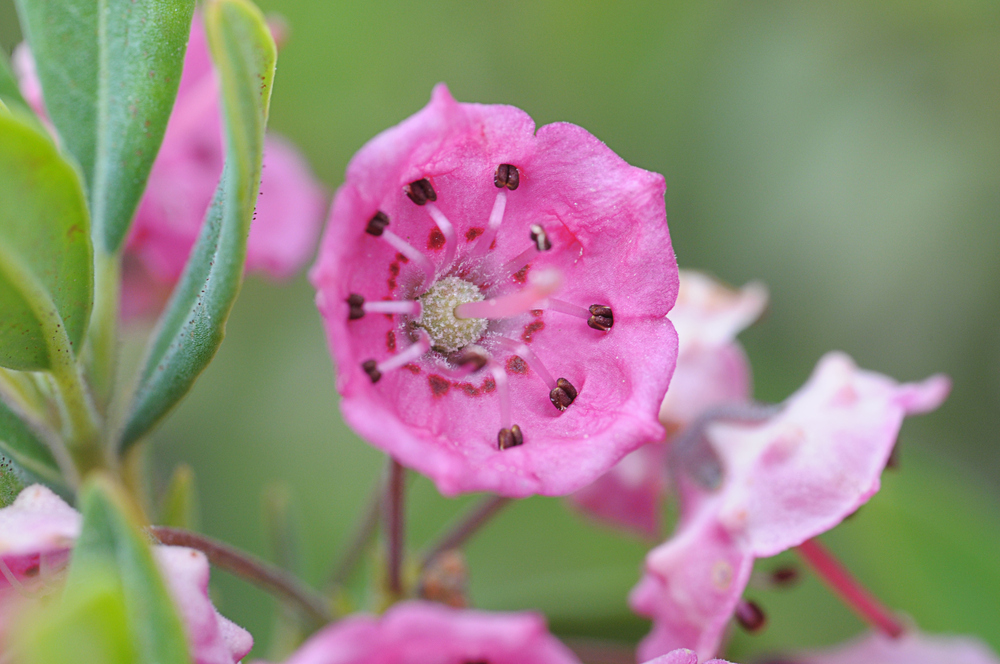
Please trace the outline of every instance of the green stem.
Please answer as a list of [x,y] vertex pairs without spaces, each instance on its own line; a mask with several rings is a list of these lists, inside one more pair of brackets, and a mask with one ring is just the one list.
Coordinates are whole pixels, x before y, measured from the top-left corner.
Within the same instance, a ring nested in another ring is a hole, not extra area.
[[118,344],[118,327],[121,273],[121,263],[120,254],[109,254],[100,248],[95,248],[95,293],[94,306],[85,347],[85,359],[88,380],[92,388],[97,407],[101,412],[106,414],[113,392],[117,368]]

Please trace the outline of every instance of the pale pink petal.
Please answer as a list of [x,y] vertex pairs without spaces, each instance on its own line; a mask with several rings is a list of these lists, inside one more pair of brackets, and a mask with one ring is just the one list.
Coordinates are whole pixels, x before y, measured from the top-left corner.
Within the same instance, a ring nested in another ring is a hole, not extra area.
[[[437,87],[427,108],[369,142],[350,162],[345,183],[337,194],[316,267],[311,274],[336,364],[343,416],[365,439],[433,479],[444,494],[484,490],[511,496],[564,494],[586,485],[630,451],[664,436],[656,415],[675,360],[675,335],[666,315],[676,294],[675,264],[665,222],[662,177],[629,166],[585,130],[561,123],[534,131],[533,121],[518,108],[456,103],[443,85]],[[500,417],[495,381],[485,372],[462,379],[451,378],[445,358],[433,351],[373,384],[360,365],[369,359],[381,360],[411,344],[399,320],[379,314],[348,322],[346,297],[357,292],[370,301],[411,298],[422,294],[423,271],[412,261],[400,259],[393,247],[364,233],[368,220],[380,210],[390,218],[392,231],[434,261],[441,260],[441,245],[433,240],[437,230],[426,209],[413,204],[402,192],[408,182],[429,177],[438,195],[436,205],[454,226],[458,238],[456,272],[491,295],[516,291],[522,286],[496,270],[530,246],[530,225],[541,224],[555,247],[531,260],[530,271],[558,267],[565,279],[557,297],[583,307],[603,303],[614,307],[615,327],[606,333],[589,328],[583,319],[550,311],[527,313],[491,322],[483,343],[498,335],[526,341],[554,376],[567,378],[580,393],[576,401],[562,414],[548,400],[549,389],[531,368],[511,363],[511,354],[493,349],[510,382],[513,420],[525,432],[523,446],[500,451],[497,445]],[[502,162],[520,168],[520,186],[510,194],[494,246],[481,261],[471,256],[498,196],[493,174]],[[579,172],[600,173],[601,187],[590,186]]]
[[394,605],[380,618],[355,615],[326,628],[309,639],[285,664],[444,664],[487,661],[491,664],[580,664],[572,652],[550,635],[541,616],[527,613],[497,613],[455,609],[431,602],[411,601]]
[[155,546],[153,551],[184,624],[194,664],[235,664],[252,649],[253,640],[249,633],[237,627],[217,613],[208,595],[209,565],[206,556],[201,552],[190,548],[171,546]]
[[1000,659],[981,641],[973,637],[929,635],[912,631],[895,640],[878,633],[871,633],[845,645],[818,652],[808,652],[791,658],[788,662],[796,664],[1000,664]]
[[670,316],[678,332],[680,345],[679,353],[683,354],[691,347],[718,347],[727,345],[735,339],[737,334],[758,319],[767,305],[768,295],[766,287],[758,282],[749,283],[737,290],[728,287],[704,273],[692,270],[681,270],[680,275],[680,289],[676,305]]
[[[698,657],[693,651],[686,649],[679,649],[645,662],[644,664],[698,664]],[[704,661],[703,664],[732,664],[727,661],[718,659],[711,659],[713,660]]]
[[12,56],[12,67],[17,79],[22,96],[35,113],[44,118],[46,117],[45,106],[40,82],[37,72],[36,64],[27,42],[22,42],[15,47]]
[[[23,489],[12,504],[0,510],[0,558],[7,569],[3,571],[12,573],[17,581],[39,574],[43,567],[60,569],[67,561],[68,553],[80,531],[81,517],[76,511],[44,485],[36,484]],[[4,573],[0,578],[0,591],[10,585],[10,581]]]

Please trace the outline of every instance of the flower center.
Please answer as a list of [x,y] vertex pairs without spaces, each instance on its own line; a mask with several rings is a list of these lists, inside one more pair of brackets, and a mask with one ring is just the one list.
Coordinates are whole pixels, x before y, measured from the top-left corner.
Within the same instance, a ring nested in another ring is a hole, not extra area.
[[484,318],[458,318],[455,314],[456,307],[463,304],[482,301],[486,298],[476,284],[457,277],[448,277],[438,281],[425,293],[419,299],[421,306],[421,314],[416,323],[430,335],[433,349],[443,353],[451,353],[479,340],[486,331],[488,320]]

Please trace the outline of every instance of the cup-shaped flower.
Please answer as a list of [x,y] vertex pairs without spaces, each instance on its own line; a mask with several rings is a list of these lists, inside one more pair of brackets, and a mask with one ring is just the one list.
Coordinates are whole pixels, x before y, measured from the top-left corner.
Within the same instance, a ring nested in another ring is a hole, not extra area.
[[649,444],[627,455],[613,468],[590,485],[568,497],[572,504],[594,517],[654,539],[659,537],[663,500],[667,493],[666,463],[670,439],[714,405],[748,402],[751,395],[750,365],[742,348],[735,339],[737,334],[757,319],[767,304],[767,291],[761,284],[755,282],[735,291],[699,271],[681,270],[678,299],[669,317],[678,332],[679,344],[676,369],[660,410],[660,420],[669,433],[667,442]]
[[[36,590],[35,586],[51,584],[65,566],[81,528],[82,516],[43,485],[32,485],[23,490],[12,504],[0,511],[0,602],[14,589],[23,593]],[[183,622],[194,664],[236,664],[249,652],[253,644],[251,635],[218,613],[208,596],[209,564],[203,553],[189,548],[170,546],[154,546],[153,552]]]
[[370,141],[352,160],[337,195],[312,279],[336,364],[343,416],[362,436],[403,463],[431,477],[444,494],[484,490],[510,496],[566,494],[589,483],[633,449],[664,437],[656,416],[676,360],[676,335],[666,316],[677,295],[677,268],[666,224],[663,177],[629,165],[581,127],[560,122],[537,129],[527,114],[511,106],[459,104],[441,84],[425,109]]
[[878,633],[871,633],[846,644],[822,651],[807,652],[782,659],[792,664],[1000,664],[1000,659],[983,643],[977,639],[966,636],[945,636],[924,634],[914,630],[894,639]]
[[498,613],[452,608],[431,602],[411,601],[395,605],[380,617],[356,613],[318,632],[286,660],[285,664],[420,664],[435,662],[488,662],[492,664],[580,664],[573,653],[548,632],[544,618],[534,613]]
[[[760,425],[716,422],[707,426],[699,442],[711,448],[711,454],[691,454],[687,461],[720,463],[722,476],[718,487],[706,487],[682,475],[682,516],[674,536],[648,554],[644,578],[633,590],[629,601],[636,612],[654,618],[653,631],[640,645],[639,654],[646,659],[681,646],[692,648],[703,657],[713,656],[746,586],[755,558],[775,555],[832,528],[868,500],[879,488],[880,476],[894,446],[904,416],[933,410],[944,400],[951,386],[947,378],[938,374],[919,383],[900,384],[881,374],[859,370],[845,354],[831,353],[823,357],[807,383],[783,404],[778,412]],[[713,474],[686,467],[693,477],[709,477]],[[684,458],[672,460],[683,465]]]
[[[198,235],[222,171],[224,157],[219,90],[200,14],[195,14],[176,101],[127,241],[123,285],[123,306],[126,316],[154,313],[180,275]],[[262,175],[256,211],[247,245],[247,269],[283,279],[294,275],[312,256],[326,206],[326,193],[311,172],[303,156],[287,141],[269,132],[265,140]],[[15,50],[14,63],[22,93],[37,113],[45,118],[45,107],[32,56],[25,43]]]

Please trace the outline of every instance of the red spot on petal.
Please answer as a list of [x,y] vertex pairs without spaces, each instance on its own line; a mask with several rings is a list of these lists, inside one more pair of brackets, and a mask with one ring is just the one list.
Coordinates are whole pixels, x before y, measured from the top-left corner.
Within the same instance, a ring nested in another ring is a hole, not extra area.
[[526,283],[526,276],[531,264],[525,266],[518,271],[512,275],[515,282],[522,284]]
[[515,355],[509,358],[506,363],[506,369],[508,373],[515,374],[526,374],[528,370],[528,366],[521,357]]
[[406,363],[402,368],[407,370],[411,372],[411,373],[415,375],[419,375],[422,371],[420,367],[413,363]]
[[456,384],[456,387],[460,389],[468,396],[481,396],[481,390],[470,383],[467,382],[463,383]]
[[400,253],[396,253],[396,260],[404,264],[409,262],[409,259],[404,255]]
[[536,320],[525,326],[521,338],[526,343],[530,343],[535,333],[545,328],[545,322],[540,320]]
[[389,267],[389,272],[394,276],[398,276],[400,272],[400,266],[399,262],[392,262]]
[[436,251],[440,250],[444,247],[446,240],[444,235],[438,228],[434,228],[430,232],[427,243],[427,249]]
[[397,286],[397,284],[394,278],[390,278],[387,280],[387,284],[390,291],[395,290]]
[[389,330],[386,334],[386,345],[387,349],[391,352],[396,352],[396,338],[394,330]]
[[442,376],[432,374],[428,376],[428,383],[432,391],[434,397],[442,397],[448,393],[451,387],[451,383]]
[[467,242],[471,242],[480,236],[485,232],[485,229],[481,227],[472,227],[465,233],[465,237]]
[[531,310],[530,312],[534,317],[539,318],[544,314],[544,310],[540,309],[534,309],[536,310]]
[[496,389],[496,385],[494,377],[487,377],[484,381],[480,388],[481,392],[486,393],[493,393]]
[[489,248],[490,250],[494,250],[496,247],[497,240],[494,238],[491,243]]

